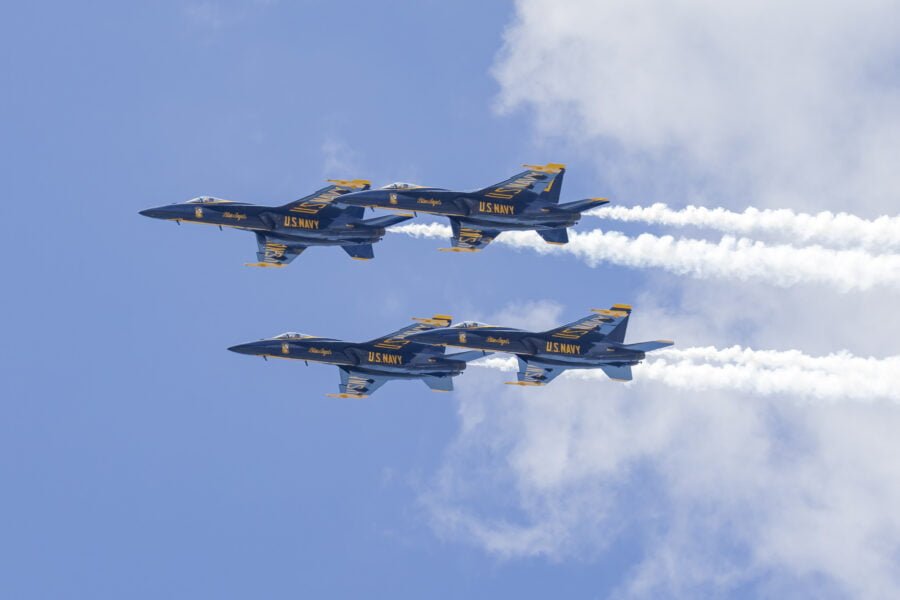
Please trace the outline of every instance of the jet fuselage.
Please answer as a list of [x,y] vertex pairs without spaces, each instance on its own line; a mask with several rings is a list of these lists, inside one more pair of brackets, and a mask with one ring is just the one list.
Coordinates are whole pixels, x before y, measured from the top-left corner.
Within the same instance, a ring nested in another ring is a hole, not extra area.
[[603,341],[586,341],[590,336],[573,340],[558,339],[540,332],[531,332],[510,328],[486,326],[485,327],[465,328],[450,327],[431,330],[409,336],[416,341],[439,345],[515,354],[519,356],[537,359],[544,363],[560,365],[570,368],[584,367],[589,368],[596,367],[602,364],[637,364],[644,359],[646,353],[622,348],[616,344]]
[[220,201],[209,203],[184,203],[167,205],[140,211],[142,216],[179,222],[198,223],[258,232],[306,246],[321,246],[374,243],[380,241],[385,233],[385,227],[371,227],[360,224],[361,219],[348,215],[341,209],[335,206],[325,205],[288,209],[280,207],[270,207],[241,203]]

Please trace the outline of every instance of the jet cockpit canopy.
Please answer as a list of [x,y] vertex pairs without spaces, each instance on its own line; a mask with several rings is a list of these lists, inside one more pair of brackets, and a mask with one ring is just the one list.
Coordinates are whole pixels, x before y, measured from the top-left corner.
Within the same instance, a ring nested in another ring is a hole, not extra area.
[[200,196],[187,201],[186,204],[215,204],[230,203],[234,201],[226,200],[210,196]]
[[491,326],[484,323],[473,321],[464,321],[451,326],[454,328],[466,329],[470,329],[482,327],[489,327]]
[[307,334],[295,332],[286,332],[273,337],[272,339],[286,340],[310,338],[314,336],[312,336]]
[[383,187],[380,189],[389,190],[404,190],[422,188],[423,186],[411,183],[401,182],[394,182]]

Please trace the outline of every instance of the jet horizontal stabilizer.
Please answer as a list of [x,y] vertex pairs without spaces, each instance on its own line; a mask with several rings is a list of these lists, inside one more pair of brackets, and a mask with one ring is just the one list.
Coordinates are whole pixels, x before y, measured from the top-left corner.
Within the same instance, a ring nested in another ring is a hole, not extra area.
[[565,245],[569,240],[566,227],[559,228],[546,230],[538,230],[537,233],[548,243],[558,245]]
[[453,382],[451,377],[424,376],[422,379],[427,386],[433,391],[438,392],[448,392],[453,391]]
[[631,366],[629,365],[618,366],[607,364],[598,366],[611,379],[617,381],[630,381],[633,379]]
[[605,198],[590,198],[567,203],[559,204],[557,208],[563,210],[570,212],[578,212],[578,213],[607,204],[609,200]]
[[480,350],[474,350],[472,351],[467,351],[451,354],[445,356],[446,359],[467,362],[488,356],[494,353]]
[[374,252],[372,244],[357,244],[355,245],[345,245],[341,247],[354,259],[359,260],[371,260],[374,256]]
[[640,352],[649,352],[674,345],[674,341],[670,340],[655,340],[653,341],[649,341],[630,344],[617,344],[616,346],[622,349]]
[[412,215],[388,215],[362,221],[356,225],[360,226],[376,228],[382,228],[391,226],[408,220],[414,217]]

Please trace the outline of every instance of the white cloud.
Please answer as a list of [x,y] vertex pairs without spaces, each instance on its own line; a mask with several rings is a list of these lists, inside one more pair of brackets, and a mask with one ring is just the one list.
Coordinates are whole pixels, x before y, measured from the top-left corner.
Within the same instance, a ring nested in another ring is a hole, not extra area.
[[[472,368],[458,383],[461,430],[424,500],[441,535],[476,544],[499,557],[541,556],[553,560],[598,560],[626,545],[635,558],[618,582],[618,597],[786,596],[891,598],[900,595],[900,460],[900,411],[893,403],[808,402],[789,389],[761,397],[752,378],[732,382],[739,391],[680,389],[647,378],[628,388],[611,382],[560,378],[545,388],[521,390],[497,385],[497,373]],[[502,110],[525,108],[534,119],[538,136],[585,150],[619,198],[666,192],[665,200],[725,198],[728,206],[790,207],[795,211],[845,210],[869,216],[896,214],[900,175],[900,107],[896,67],[900,62],[896,2],[814,3],[664,1],[520,0],[496,69]],[[769,276],[696,279],[650,278],[636,299],[629,339],[675,338],[680,347],[741,345],[823,356],[845,349],[856,356],[896,356],[900,330],[894,289],[841,296],[813,286],[772,288],[810,279],[862,290],[859,267],[839,263],[851,255],[819,254],[772,263],[766,251],[736,256],[715,245],[667,249],[676,259],[710,266],[703,253],[723,253],[717,272],[752,272],[747,257],[769,260]],[[605,238],[591,243],[626,249],[617,263],[634,266],[635,238]],[[839,393],[830,385],[818,389],[834,397],[864,399],[864,390]],[[892,379],[872,372],[862,386],[888,384]],[[835,358],[824,377],[841,373],[841,361]],[[848,382],[859,365],[848,360]],[[446,236],[434,227],[420,234]]]
[[596,153],[605,177],[618,183],[621,192],[646,188],[642,180],[655,181],[668,198],[699,189],[703,195],[721,193],[739,205],[751,200],[770,206],[853,208],[865,212],[896,207],[900,178],[895,159],[900,153],[900,89],[896,76],[900,42],[895,16],[899,7],[895,0],[865,0],[858,2],[739,2],[640,0],[636,2],[521,0],[495,72],[501,87],[499,105],[504,111],[524,106],[534,113],[541,134],[562,136],[590,147],[596,141],[606,144],[607,152]]

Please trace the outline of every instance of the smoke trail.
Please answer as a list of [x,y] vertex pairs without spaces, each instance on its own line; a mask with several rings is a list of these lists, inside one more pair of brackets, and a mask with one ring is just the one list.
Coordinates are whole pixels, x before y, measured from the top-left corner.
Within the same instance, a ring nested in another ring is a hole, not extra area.
[[[881,359],[856,357],[844,351],[819,357],[810,356],[796,350],[782,351],[756,350],[734,346],[723,349],[704,347],[660,350],[648,356],[644,363],[634,368],[635,381],[658,381],[675,388],[698,391],[711,390],[730,390],[764,396],[786,395],[830,401],[847,400],[865,401],[886,400],[900,402],[900,355]],[[517,364],[514,358],[489,357],[470,364],[505,371],[517,371]],[[603,380],[607,377],[599,370],[575,370],[564,373],[562,377],[592,380]]]
[[[799,283],[818,283],[832,286],[841,291],[867,290],[879,286],[900,289],[900,254],[875,255],[859,250],[835,250],[814,246],[797,248],[789,245],[768,245],[762,242],[725,236],[717,243],[704,240],[642,234],[635,238],[616,232],[606,232],[596,229],[585,233],[571,232],[569,245],[547,245],[535,232],[504,232],[495,243],[532,250],[542,254],[565,253],[579,257],[592,267],[603,262],[638,268],[658,267],[677,274],[703,279],[712,278],[762,281],[786,288]],[[450,236],[450,227],[435,223],[401,225],[388,230],[417,237],[446,238]]]
[[751,207],[740,213],[720,208],[711,208],[690,205],[680,210],[672,210],[664,203],[656,203],[648,207],[605,206],[585,213],[591,216],[613,220],[673,226],[696,226],[739,235],[770,235],[801,244],[819,244],[840,248],[858,248],[877,253],[900,250],[900,217],[881,216],[873,220],[868,220],[846,213],[821,212],[816,214],[796,213],[789,209],[758,209]]

